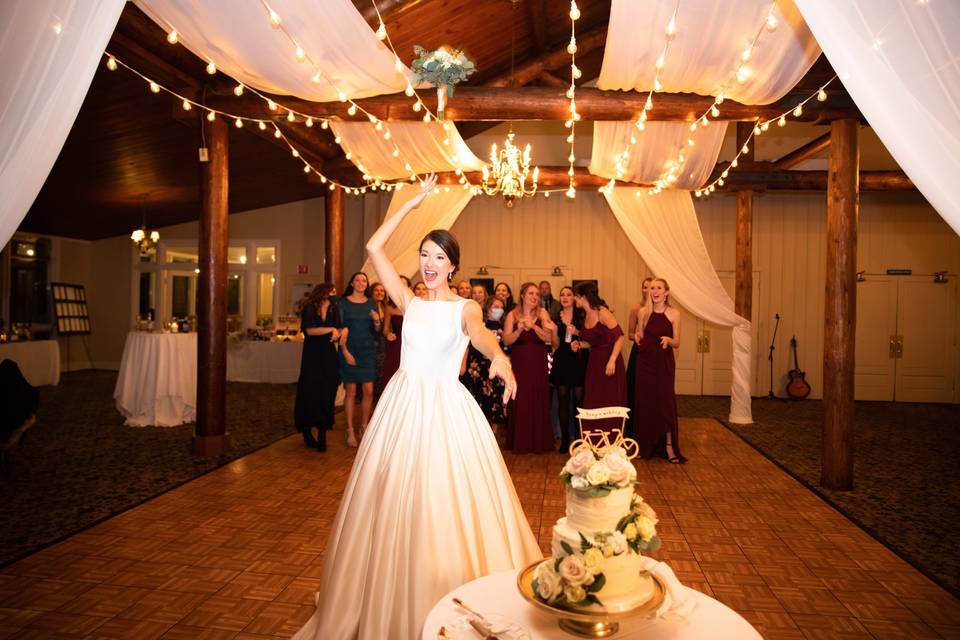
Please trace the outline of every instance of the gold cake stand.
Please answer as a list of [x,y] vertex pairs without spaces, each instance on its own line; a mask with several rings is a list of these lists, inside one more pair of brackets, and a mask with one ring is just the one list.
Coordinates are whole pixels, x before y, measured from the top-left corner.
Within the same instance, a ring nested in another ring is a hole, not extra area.
[[544,603],[535,596],[532,583],[536,569],[544,560],[538,560],[519,572],[517,583],[518,589],[524,598],[536,607],[558,618],[558,624],[565,632],[584,638],[606,638],[618,633],[620,621],[629,618],[654,618],[666,596],[665,585],[654,575],[650,573],[654,586],[653,595],[648,601],[632,609],[621,612],[610,612],[599,610],[582,610],[565,608]]

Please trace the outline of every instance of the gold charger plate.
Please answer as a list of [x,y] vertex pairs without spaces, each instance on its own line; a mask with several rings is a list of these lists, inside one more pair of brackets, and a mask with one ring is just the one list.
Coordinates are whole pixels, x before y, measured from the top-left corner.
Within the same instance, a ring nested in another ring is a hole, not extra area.
[[559,625],[563,630],[578,636],[590,638],[602,638],[611,636],[619,630],[619,620],[636,617],[654,618],[666,597],[666,587],[657,576],[650,573],[654,586],[654,593],[648,601],[630,610],[619,612],[612,612],[568,609],[544,603],[535,596],[532,584],[536,568],[545,560],[537,560],[519,572],[517,580],[517,585],[522,597],[538,608],[560,618]]

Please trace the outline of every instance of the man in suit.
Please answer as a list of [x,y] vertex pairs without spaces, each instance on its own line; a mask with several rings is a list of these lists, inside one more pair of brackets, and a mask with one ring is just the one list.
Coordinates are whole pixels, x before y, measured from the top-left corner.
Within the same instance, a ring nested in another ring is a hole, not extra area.
[[540,298],[541,306],[548,311],[551,318],[557,317],[561,309],[559,301],[554,299],[552,295],[551,284],[545,280],[539,283]]

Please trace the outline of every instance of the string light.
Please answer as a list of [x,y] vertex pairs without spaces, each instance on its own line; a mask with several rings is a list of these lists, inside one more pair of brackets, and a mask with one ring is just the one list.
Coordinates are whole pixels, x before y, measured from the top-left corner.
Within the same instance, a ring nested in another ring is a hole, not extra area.
[[105,66],[111,71],[115,71],[117,68],[117,61],[113,56],[109,56]]
[[173,28],[168,34],[166,38],[168,43],[172,45],[178,43],[178,39],[179,37],[177,31]]
[[571,199],[575,198],[576,192],[574,176],[574,170],[576,158],[575,151],[575,138],[576,124],[581,118],[576,108],[576,80],[580,78],[582,74],[576,63],[576,32],[575,25],[581,14],[575,0],[571,0],[569,15],[571,22],[571,36],[567,51],[571,56],[571,82],[566,94],[569,100],[568,118],[564,123],[566,128],[570,129],[570,133],[566,139],[570,146],[568,157],[569,166],[568,173],[568,185],[566,196]]
[[207,66],[206,67],[206,72],[210,75],[215,75],[217,71],[217,68],[213,61],[209,61]]

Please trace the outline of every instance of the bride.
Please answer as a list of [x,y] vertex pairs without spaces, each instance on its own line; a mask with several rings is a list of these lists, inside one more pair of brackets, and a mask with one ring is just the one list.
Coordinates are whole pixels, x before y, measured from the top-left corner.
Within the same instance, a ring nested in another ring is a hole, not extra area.
[[359,448],[327,546],[321,586],[314,615],[294,637],[298,640],[410,640],[418,637],[425,617],[436,602],[451,590],[477,577],[526,565],[543,557],[525,516],[494,437],[479,406],[458,380],[459,367],[468,341],[492,362],[489,372],[505,382],[504,402],[516,395],[516,383],[509,363],[491,332],[485,328],[480,305],[450,292],[449,283],[460,264],[459,244],[447,230],[431,230],[420,244],[420,272],[429,294],[422,300],[403,284],[384,251],[385,243],[407,214],[418,206],[437,183],[432,174],[421,185],[421,191],[382,224],[365,246],[385,290],[404,312],[401,364],[384,391]]

